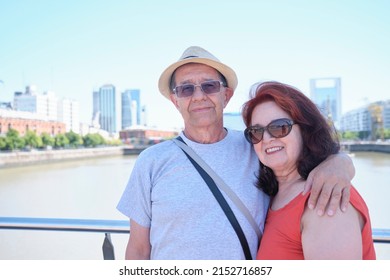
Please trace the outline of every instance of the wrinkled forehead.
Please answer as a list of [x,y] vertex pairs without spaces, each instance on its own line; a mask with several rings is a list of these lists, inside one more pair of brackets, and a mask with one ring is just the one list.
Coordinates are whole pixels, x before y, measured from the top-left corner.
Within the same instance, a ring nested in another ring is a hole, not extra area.
[[256,125],[265,126],[269,124],[271,122],[277,119],[286,118],[290,119],[291,117],[288,112],[284,111],[277,103],[271,100],[263,100],[258,103],[254,108],[252,112],[251,120],[251,124],[249,125]]
[[191,82],[196,82],[193,80],[199,79],[203,80],[212,79],[220,79],[223,81],[225,80],[222,74],[212,67],[204,64],[198,63],[189,63],[181,66],[176,69],[173,73],[171,77],[171,85],[175,85],[176,83]]

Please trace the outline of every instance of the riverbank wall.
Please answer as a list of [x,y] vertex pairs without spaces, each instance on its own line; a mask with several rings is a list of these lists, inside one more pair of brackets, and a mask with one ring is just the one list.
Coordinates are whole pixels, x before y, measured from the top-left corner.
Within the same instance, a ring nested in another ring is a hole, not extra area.
[[[47,163],[59,161],[85,159],[97,157],[104,157],[126,155],[137,155],[147,147],[127,147],[120,146],[118,147],[110,147],[88,148],[73,149],[53,150],[14,151],[10,152],[0,152],[0,168],[23,166],[43,163]],[[390,153],[390,144],[357,144],[341,143],[342,150],[352,153],[355,152],[371,152]]]
[[362,144],[353,144],[343,143],[345,144],[341,144],[342,151],[343,150],[351,153],[356,152],[373,152],[386,153],[390,153],[390,144],[376,144],[372,143]]
[[43,163],[47,163],[68,160],[89,159],[87,158],[104,157],[126,155],[136,155],[140,153],[144,148],[133,148],[117,146],[117,147],[82,148],[78,149],[46,150],[20,151],[4,152],[0,152],[0,168],[23,166],[36,164]]

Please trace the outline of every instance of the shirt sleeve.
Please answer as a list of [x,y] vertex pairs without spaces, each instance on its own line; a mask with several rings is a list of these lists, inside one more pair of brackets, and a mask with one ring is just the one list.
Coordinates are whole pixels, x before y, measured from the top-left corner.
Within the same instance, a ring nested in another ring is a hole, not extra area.
[[147,166],[147,162],[141,153],[137,159],[132,171],[126,187],[118,204],[117,209],[122,213],[142,226],[146,227],[150,227],[151,223],[151,192],[152,186],[150,172],[151,168]]

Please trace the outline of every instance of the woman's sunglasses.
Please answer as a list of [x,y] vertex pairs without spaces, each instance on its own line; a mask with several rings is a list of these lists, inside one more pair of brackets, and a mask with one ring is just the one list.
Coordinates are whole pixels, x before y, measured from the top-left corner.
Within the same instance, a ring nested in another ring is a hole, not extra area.
[[276,138],[280,138],[285,137],[291,132],[292,128],[292,127],[295,123],[291,120],[286,118],[281,118],[283,119],[277,119],[270,122],[266,127],[252,126],[246,128],[244,132],[246,138],[249,143],[256,144],[263,140],[264,131],[267,131],[272,137]]

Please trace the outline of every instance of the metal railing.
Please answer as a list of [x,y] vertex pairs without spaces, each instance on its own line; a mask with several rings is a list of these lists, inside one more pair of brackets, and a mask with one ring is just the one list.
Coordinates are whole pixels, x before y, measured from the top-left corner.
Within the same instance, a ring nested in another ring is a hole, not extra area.
[[[100,232],[105,234],[102,247],[103,255],[104,260],[115,260],[114,247],[111,241],[110,233],[121,234],[129,234],[129,221],[121,220],[104,220],[82,219],[71,219],[49,218],[38,218],[16,217],[0,217],[0,229],[17,230],[30,230],[53,231],[91,232]],[[372,229],[374,243],[386,243],[390,244],[390,229],[377,229]]]
[[16,217],[0,217],[0,229],[17,230],[29,230],[52,231],[90,232],[99,232],[105,234],[102,247],[104,260],[115,260],[114,247],[111,241],[111,233],[122,234],[129,234],[129,221],[121,220],[104,220],[82,219],[72,219],[50,218],[38,218]]

